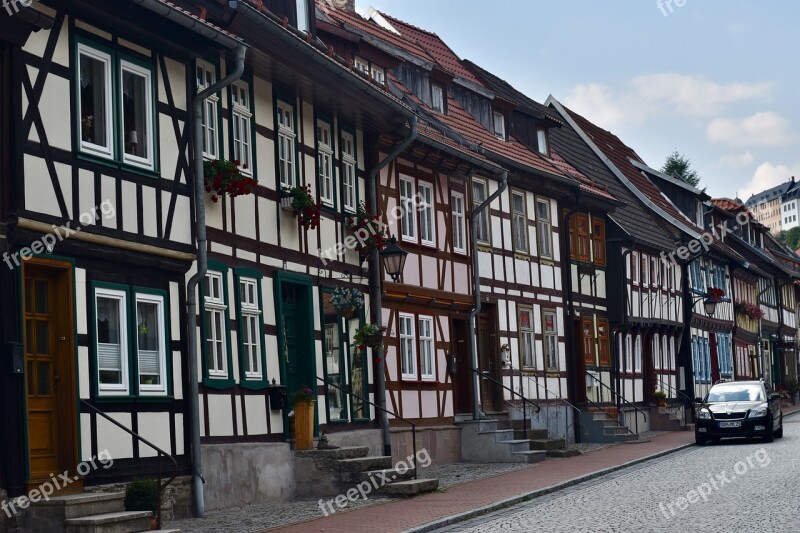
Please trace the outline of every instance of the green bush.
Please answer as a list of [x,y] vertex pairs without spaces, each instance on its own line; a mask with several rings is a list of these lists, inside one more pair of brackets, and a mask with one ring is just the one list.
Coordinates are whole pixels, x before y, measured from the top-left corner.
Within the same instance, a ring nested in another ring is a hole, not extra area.
[[152,479],[136,479],[127,486],[124,505],[126,511],[150,511],[155,514],[157,510],[158,498],[158,484],[156,480]]

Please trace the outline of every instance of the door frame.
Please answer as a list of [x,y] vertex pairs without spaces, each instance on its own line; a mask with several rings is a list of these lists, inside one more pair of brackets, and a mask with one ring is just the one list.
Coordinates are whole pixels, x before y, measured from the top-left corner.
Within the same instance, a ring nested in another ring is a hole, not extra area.
[[[58,411],[59,418],[65,417],[69,419],[58,426],[62,436],[60,448],[64,448],[63,443],[68,441],[71,448],[62,453],[61,460],[68,462],[60,466],[72,471],[80,462],[81,438],[79,424],[80,375],[79,368],[76,328],[76,299],[75,264],[74,259],[60,256],[51,256],[47,257],[32,257],[21,264],[20,287],[20,333],[23,345],[26,341],[25,298],[25,285],[27,269],[32,267],[49,270],[62,279],[58,281],[66,284],[65,296],[67,300],[62,308],[66,308],[69,314],[64,332],[65,340],[71,354],[72,364],[67,366],[71,372],[69,379],[61,380],[71,388],[72,394],[68,394],[69,402],[67,406],[60,405]],[[48,479],[35,480],[31,479],[30,450],[28,418],[28,396],[26,375],[23,395],[25,426],[24,438],[25,442],[25,477],[26,485],[31,488]],[[71,492],[82,492],[84,480],[80,479],[68,486]],[[66,441],[63,437],[65,429],[68,433]]]

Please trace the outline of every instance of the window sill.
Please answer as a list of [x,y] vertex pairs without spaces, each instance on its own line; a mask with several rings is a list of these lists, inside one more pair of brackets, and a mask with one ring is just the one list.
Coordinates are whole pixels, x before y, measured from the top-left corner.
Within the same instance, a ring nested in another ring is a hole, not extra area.
[[532,258],[527,251],[515,251],[514,254],[514,258],[517,259],[530,262]]
[[257,379],[247,379],[239,381],[239,386],[244,389],[251,390],[266,390],[269,386],[269,381],[265,378]]
[[234,387],[234,381],[232,378],[214,377],[208,376],[203,381],[203,385],[208,388],[215,389],[228,389]]

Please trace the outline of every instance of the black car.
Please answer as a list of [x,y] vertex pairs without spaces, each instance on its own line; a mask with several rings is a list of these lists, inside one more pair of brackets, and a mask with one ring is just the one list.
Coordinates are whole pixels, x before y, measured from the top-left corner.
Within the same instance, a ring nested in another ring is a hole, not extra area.
[[767,443],[783,436],[782,414],[779,394],[773,394],[763,381],[732,381],[715,383],[703,399],[697,398],[695,402],[702,405],[696,406],[695,429],[696,444],[703,444],[710,440],[718,442],[720,438],[733,437],[762,437]]

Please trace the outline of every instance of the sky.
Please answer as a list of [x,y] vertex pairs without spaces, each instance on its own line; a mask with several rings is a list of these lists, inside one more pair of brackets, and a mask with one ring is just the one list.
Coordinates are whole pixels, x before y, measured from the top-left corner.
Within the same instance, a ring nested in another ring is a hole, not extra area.
[[537,101],[544,102],[549,95],[618,136],[652,167],[660,168],[669,154],[676,150],[689,158],[711,197],[747,197],[800,175],[800,106],[796,105],[800,94],[800,30],[800,1],[791,0],[452,0],[356,0],[357,11],[364,12],[369,6],[438,34],[462,59],[469,59],[502,78]]

